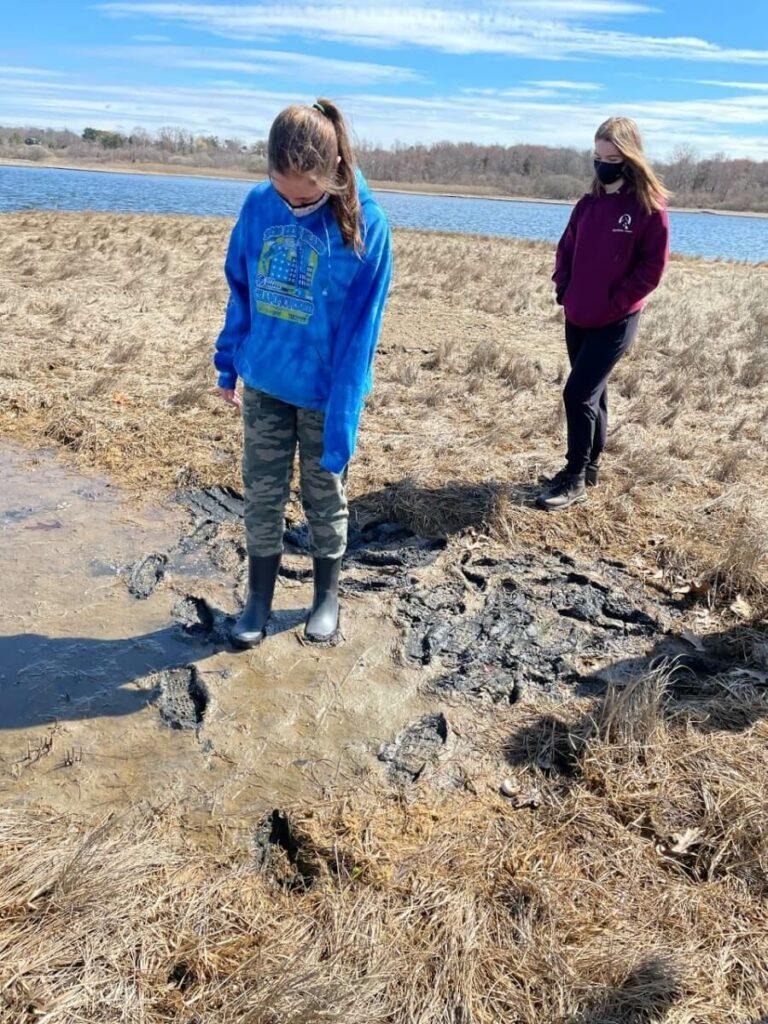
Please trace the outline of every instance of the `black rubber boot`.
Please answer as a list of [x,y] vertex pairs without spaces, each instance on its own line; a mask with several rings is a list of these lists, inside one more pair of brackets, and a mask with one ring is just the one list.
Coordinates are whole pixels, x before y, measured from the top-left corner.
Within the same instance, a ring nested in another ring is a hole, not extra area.
[[313,558],[314,584],[314,597],[312,609],[305,627],[305,636],[307,640],[317,643],[334,643],[338,637],[339,627],[339,580],[342,559]]
[[566,466],[551,477],[541,477],[539,482],[545,485],[540,497],[543,497],[559,487],[565,479],[569,476],[569,472]]
[[281,554],[261,557],[249,556],[249,585],[247,601],[243,610],[230,631],[230,637],[233,643],[242,647],[254,647],[261,643],[266,635],[266,627],[270,616],[275,586],[281,560]]
[[599,482],[599,468],[597,464],[589,464],[585,472],[585,483],[586,487],[596,487]]
[[570,474],[563,478],[558,485],[542,493],[537,502],[540,507],[549,511],[558,511],[587,500],[584,474]]

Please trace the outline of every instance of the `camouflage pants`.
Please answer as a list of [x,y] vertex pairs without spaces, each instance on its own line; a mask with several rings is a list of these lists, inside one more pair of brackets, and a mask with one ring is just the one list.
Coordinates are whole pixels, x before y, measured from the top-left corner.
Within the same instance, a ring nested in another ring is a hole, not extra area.
[[299,449],[300,479],[302,502],[309,526],[312,555],[323,558],[340,558],[346,549],[348,516],[346,492],[346,471],[341,475],[330,473],[319,466],[323,450],[324,412],[295,407],[249,387],[245,387],[243,397],[244,447],[242,464],[245,502],[246,545],[249,555],[262,557],[282,552],[285,508],[289,496],[297,442]]

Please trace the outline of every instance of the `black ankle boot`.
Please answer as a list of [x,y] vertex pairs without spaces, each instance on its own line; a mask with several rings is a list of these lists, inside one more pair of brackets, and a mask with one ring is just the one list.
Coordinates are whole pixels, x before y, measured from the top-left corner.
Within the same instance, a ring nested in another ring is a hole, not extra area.
[[584,472],[577,474],[571,474],[564,477],[556,487],[546,491],[538,498],[537,503],[539,507],[550,511],[558,511],[587,500]]
[[247,600],[242,612],[230,631],[230,637],[233,643],[243,647],[255,647],[266,637],[266,628],[271,612],[274,590],[281,560],[281,554],[261,557],[249,556],[249,586]]
[[560,487],[563,482],[569,475],[569,471],[567,466],[557,472],[552,476],[548,478],[541,478],[540,482],[544,484],[542,495],[550,493]]
[[313,558],[314,580],[314,596],[313,605],[305,629],[305,637],[310,641],[320,643],[331,643],[337,638],[339,623],[339,602],[338,598],[339,580],[342,559]]
[[585,483],[586,487],[594,487],[598,485],[599,481],[599,468],[597,463],[587,465],[585,473]]

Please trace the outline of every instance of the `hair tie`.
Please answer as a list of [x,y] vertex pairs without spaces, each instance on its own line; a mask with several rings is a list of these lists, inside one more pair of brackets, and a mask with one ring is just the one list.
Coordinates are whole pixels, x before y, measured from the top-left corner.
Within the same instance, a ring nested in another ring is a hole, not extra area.
[[318,102],[314,102],[312,105],[312,108],[317,110],[323,114],[323,115],[327,116],[327,112],[322,104]]

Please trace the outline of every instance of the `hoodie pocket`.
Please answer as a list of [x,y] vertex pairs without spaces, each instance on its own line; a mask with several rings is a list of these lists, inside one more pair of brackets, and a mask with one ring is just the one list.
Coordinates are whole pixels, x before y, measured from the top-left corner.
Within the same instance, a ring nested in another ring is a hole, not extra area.
[[564,297],[564,306],[567,318],[576,325],[587,328],[602,326],[610,321],[611,317],[610,309],[611,305],[608,286],[602,283],[597,283],[593,280],[589,286],[581,285],[577,282],[571,283]]

